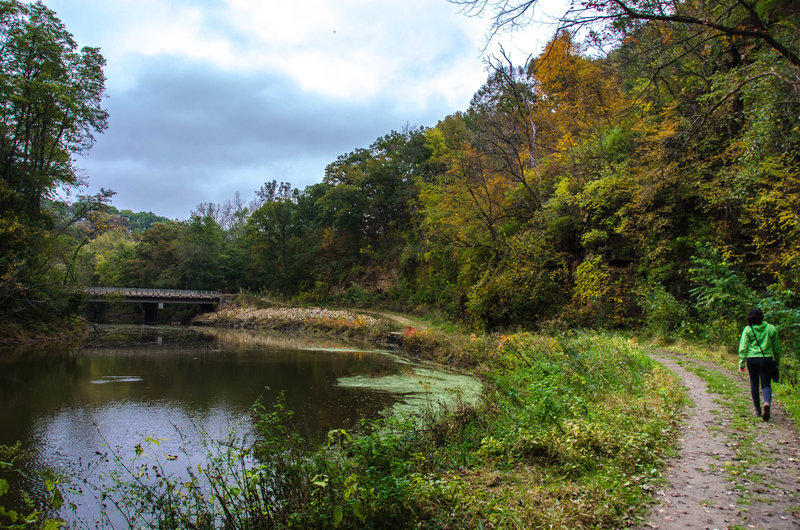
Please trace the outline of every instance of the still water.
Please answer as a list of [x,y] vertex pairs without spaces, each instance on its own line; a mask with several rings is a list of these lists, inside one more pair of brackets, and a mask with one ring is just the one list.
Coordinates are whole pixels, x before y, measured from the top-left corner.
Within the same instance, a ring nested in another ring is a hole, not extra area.
[[[100,494],[115,459],[125,462],[134,459],[136,445],[150,439],[159,442],[148,444],[174,474],[204,462],[208,443],[231,437],[241,440],[253,439],[251,406],[259,399],[268,405],[282,392],[287,408],[295,412],[296,428],[310,439],[322,440],[330,429],[352,426],[361,418],[373,418],[391,411],[410,410],[437,395],[448,397],[455,388],[464,395],[474,395],[480,387],[469,377],[412,363],[386,352],[367,349],[364,344],[237,330],[132,326],[116,328],[85,346],[74,348],[59,347],[0,350],[0,444],[11,445],[19,440],[31,455],[17,466],[25,475],[15,477],[13,484],[33,492],[35,501],[46,495],[39,471],[52,468],[69,477],[75,488],[61,487],[67,501],[59,514],[75,525],[89,527],[101,520]],[[0,499],[0,505],[18,503],[11,494]]]

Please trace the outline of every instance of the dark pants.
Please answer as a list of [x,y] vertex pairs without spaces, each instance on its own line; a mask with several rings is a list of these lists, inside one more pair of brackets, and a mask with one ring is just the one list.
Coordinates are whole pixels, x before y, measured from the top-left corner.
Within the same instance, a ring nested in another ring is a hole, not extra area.
[[771,389],[771,381],[774,373],[775,363],[771,357],[751,357],[746,359],[747,367],[749,375],[751,388],[751,395],[755,408],[760,410],[760,405],[759,384],[763,393],[763,399],[765,403],[771,403],[772,392]]

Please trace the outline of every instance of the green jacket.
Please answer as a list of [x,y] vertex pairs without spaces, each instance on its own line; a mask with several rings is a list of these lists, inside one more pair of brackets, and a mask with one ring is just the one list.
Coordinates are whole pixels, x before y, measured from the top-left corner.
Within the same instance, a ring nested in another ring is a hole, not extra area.
[[773,357],[776,363],[780,361],[781,350],[781,346],[777,330],[773,325],[763,322],[762,324],[751,326],[746,326],[742,333],[739,344],[739,367],[744,368],[746,364],[746,358],[755,357]]

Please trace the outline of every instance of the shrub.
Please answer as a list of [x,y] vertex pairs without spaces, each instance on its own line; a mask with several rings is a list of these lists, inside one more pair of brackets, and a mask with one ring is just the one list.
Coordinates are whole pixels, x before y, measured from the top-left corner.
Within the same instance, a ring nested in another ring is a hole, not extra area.
[[14,493],[21,498],[25,509],[24,513],[11,509],[7,509],[0,503],[0,528],[7,529],[18,529],[35,528],[56,529],[64,525],[63,521],[55,517],[56,512],[60,509],[64,501],[60,489],[61,479],[53,469],[47,469],[38,472],[41,480],[44,484],[45,500],[41,506],[36,506],[28,492],[22,491],[14,491],[7,479],[13,472],[25,477],[27,475],[17,468],[17,464],[29,457],[28,452],[21,447],[21,443],[17,442],[14,446],[0,445],[0,498],[10,492]]
[[569,286],[569,275],[565,257],[553,250],[552,246],[540,235],[530,232],[516,235],[509,241],[510,251],[497,266],[486,269],[477,282],[469,291],[467,309],[473,321],[481,328],[507,327],[511,324],[517,326],[529,326],[557,313],[568,298]]
[[688,311],[685,305],[677,300],[660,283],[653,283],[645,286],[637,292],[637,302],[642,310],[645,324],[648,330],[660,338],[665,339],[679,330],[687,316]]
[[625,325],[632,307],[629,282],[623,271],[613,270],[606,264],[600,255],[588,257],[576,267],[574,274],[574,288],[572,299],[561,314],[561,318],[573,326],[578,327],[592,327],[607,328]]
[[719,250],[709,246],[702,246],[698,248],[699,254],[691,258],[692,265],[689,270],[690,278],[694,285],[690,292],[697,301],[695,306],[701,320],[708,323],[721,322],[727,328],[730,323],[740,323],[749,309],[754,306],[757,298],[756,293],[746,285],[745,275],[733,268],[733,263],[722,254]]

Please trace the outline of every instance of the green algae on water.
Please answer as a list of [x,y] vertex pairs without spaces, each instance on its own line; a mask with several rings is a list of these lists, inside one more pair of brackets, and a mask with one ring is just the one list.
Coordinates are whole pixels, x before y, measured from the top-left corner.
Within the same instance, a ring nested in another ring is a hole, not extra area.
[[478,402],[483,387],[479,380],[471,375],[439,369],[430,368],[419,365],[406,364],[403,371],[381,377],[371,377],[362,375],[339,378],[337,386],[347,388],[368,388],[376,391],[390,393],[398,395],[398,399],[394,405],[383,412],[388,415],[419,415],[424,412],[432,412],[437,413],[454,409],[459,403],[474,404]]

